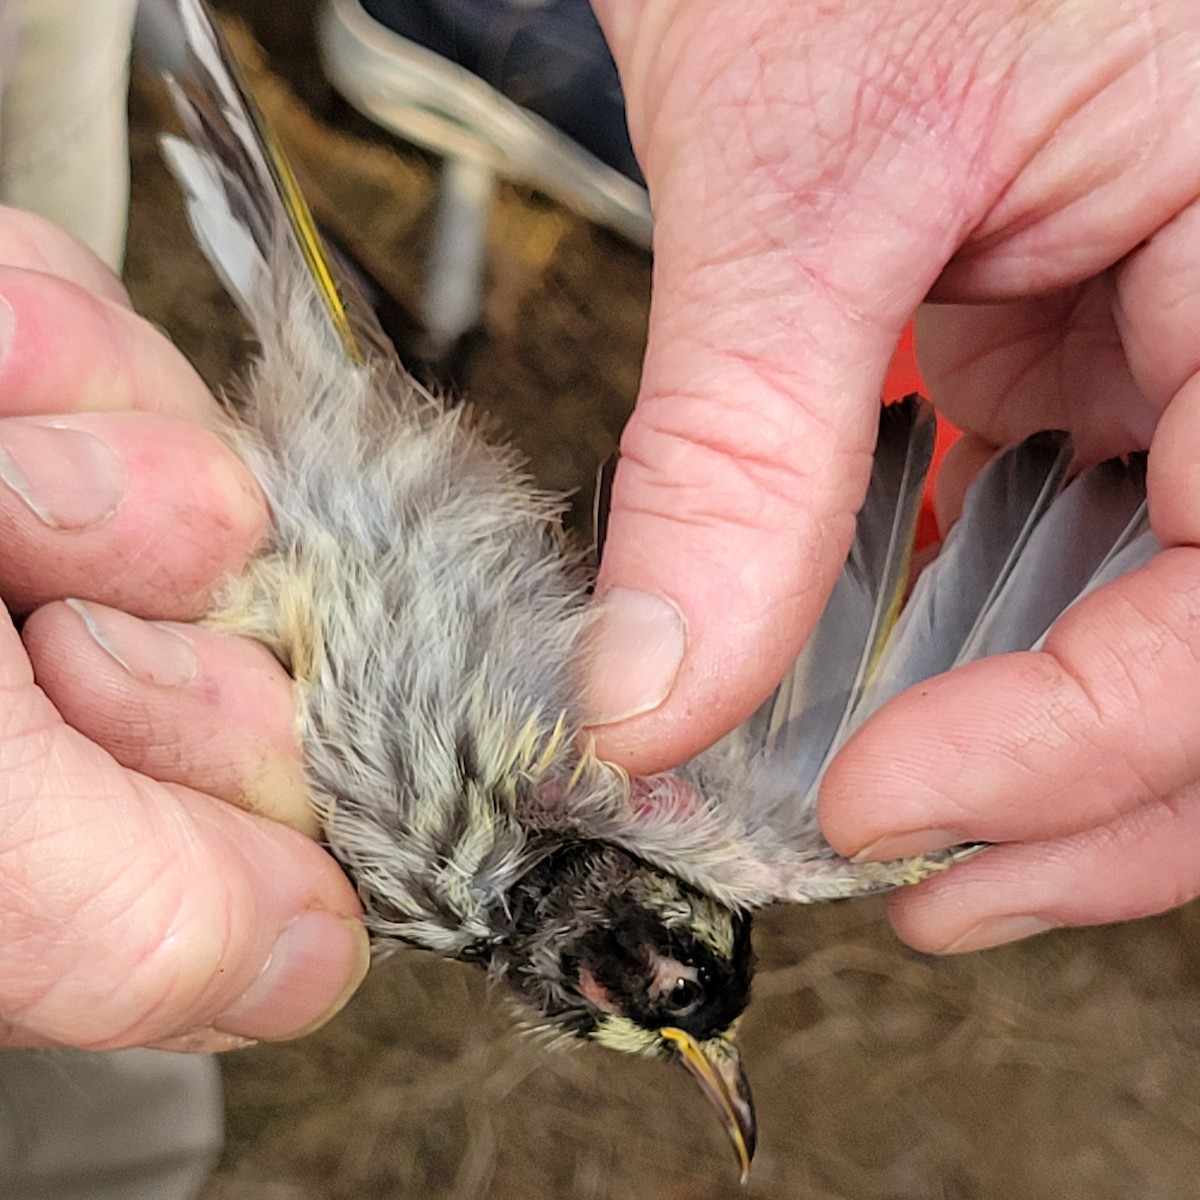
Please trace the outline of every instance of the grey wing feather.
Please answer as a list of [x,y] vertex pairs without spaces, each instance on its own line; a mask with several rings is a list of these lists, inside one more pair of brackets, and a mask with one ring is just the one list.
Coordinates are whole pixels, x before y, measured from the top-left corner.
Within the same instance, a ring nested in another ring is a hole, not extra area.
[[1092,466],[1070,483],[1036,527],[1003,586],[956,657],[956,665],[990,655],[1027,650],[1038,644],[1055,620],[1087,589],[1092,580],[1145,519],[1145,465],[1143,456],[1126,462],[1112,460]]
[[768,704],[765,752],[788,777],[798,794],[811,804],[810,792],[822,769],[838,745],[902,603],[907,586],[913,542],[927,473],[931,462],[936,431],[932,408],[914,397],[882,409],[876,454],[868,493],[858,517],[854,542],[821,619],[801,654]]
[[[1143,500],[1127,527],[1089,579],[1067,607],[1071,606],[1097,589],[1120,577],[1145,565],[1162,549],[1161,545],[1150,527],[1147,502]],[[1041,649],[1049,629],[1033,643],[1032,649]]]
[[1161,550],[1161,545],[1151,530],[1149,521],[1148,502],[1143,500],[1125,532],[1102,562],[1086,586],[1082,589],[1078,598],[1088,594],[1095,589],[1146,563]]
[[855,715],[856,725],[904,689],[951,668],[1001,593],[1038,524],[1061,489],[1074,452],[1069,437],[1061,433],[1043,433],[1028,439],[990,462],[969,490],[962,514],[933,564],[922,574]]
[[1115,553],[1111,554],[1080,595],[1080,599],[1094,590],[1146,564],[1163,548],[1149,526],[1148,515],[1140,523],[1135,535]]

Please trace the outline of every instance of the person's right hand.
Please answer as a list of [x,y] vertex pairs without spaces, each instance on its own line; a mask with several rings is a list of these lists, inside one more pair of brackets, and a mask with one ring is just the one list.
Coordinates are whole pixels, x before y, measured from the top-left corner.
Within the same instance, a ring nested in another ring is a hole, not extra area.
[[928,299],[917,343],[934,403],[969,432],[946,480],[959,485],[994,446],[1049,427],[1069,430],[1084,461],[1147,448],[1151,523],[1165,553],[1079,603],[1054,626],[1041,651],[974,662],[903,693],[862,726],[833,762],[820,787],[820,826],[836,851],[859,860],[892,858],[980,840],[994,848],[892,899],[892,918],[901,935],[923,951],[973,950],[1044,929],[1146,916],[1200,894],[1200,722],[1191,701],[1200,689],[1200,40],[1195,0],[835,0],[593,0],[621,71],[631,131],[655,209],[654,293],[639,401],[623,437],[597,591],[601,601],[587,690],[595,752],[637,775],[685,761],[753,713],[797,656],[840,570],[868,481],[885,368],[909,315]]
[[132,310],[122,285],[96,259],[57,228],[21,212],[0,209],[0,595],[21,630],[0,610],[0,1045],[105,1048],[146,1045],[203,1050],[296,1035],[333,1015],[368,967],[367,941],[354,892],[337,866],[313,841],[278,821],[312,833],[288,676],[263,647],[197,627],[225,575],[238,569],[269,528],[265,503],[250,473],[216,435],[220,409],[182,354]]

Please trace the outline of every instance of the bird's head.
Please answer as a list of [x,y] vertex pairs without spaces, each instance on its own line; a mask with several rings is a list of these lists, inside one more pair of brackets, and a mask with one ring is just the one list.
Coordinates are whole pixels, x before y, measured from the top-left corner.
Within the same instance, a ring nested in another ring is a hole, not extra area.
[[505,937],[491,954],[493,972],[504,977],[536,1012],[535,1025],[550,1032],[565,1033],[623,1052],[683,1062],[721,1114],[745,1175],[754,1148],[755,1127],[752,1103],[735,1042],[738,1021],[748,1001],[753,967],[749,919],[678,879],[657,870],[613,846],[597,842],[569,841],[556,845],[528,872],[509,898]]

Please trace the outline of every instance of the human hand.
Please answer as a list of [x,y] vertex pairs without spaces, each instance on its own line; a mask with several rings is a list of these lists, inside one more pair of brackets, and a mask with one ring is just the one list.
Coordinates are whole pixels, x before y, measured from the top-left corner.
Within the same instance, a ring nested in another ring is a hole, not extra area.
[[782,0],[595,0],[625,83],[630,123],[657,213],[654,296],[641,395],[623,442],[600,581],[608,605],[589,686],[598,752],[643,773],[681,761],[749,715],[770,690],[814,624],[845,553],[868,476],[876,408],[888,358],[907,317],[926,296],[917,342],[934,402],[969,433],[944,472],[944,513],[991,447],[1040,428],[1068,428],[1088,460],[1148,446],[1151,520],[1166,553],[1078,605],[1057,624],[1042,652],[994,658],[953,672],[896,699],[862,729],[830,768],[820,794],[823,829],[840,853],[881,859],[982,839],[998,847],[892,900],[895,926],[912,945],[934,951],[977,949],[1051,926],[1109,921],[1160,911],[1200,892],[1200,725],[1188,700],[1200,684],[1200,350],[1200,162],[1193,153],[1200,122],[1200,35],[1190,0],[1167,0],[1148,9],[1047,0],[877,0],[809,6]]
[[315,843],[276,820],[311,830],[288,677],[263,647],[188,624],[205,612],[223,576],[239,568],[269,526],[265,502],[247,470],[213,433],[220,411],[195,372],[165,338],[133,313],[121,284],[90,254],[48,223],[13,210],[0,210],[0,524],[4,531],[0,593],[21,629],[0,609],[0,780],[0,1045],[65,1045],[97,1049],[144,1045],[207,1050],[297,1034],[334,1013],[367,970],[367,945],[354,893],[335,863]]

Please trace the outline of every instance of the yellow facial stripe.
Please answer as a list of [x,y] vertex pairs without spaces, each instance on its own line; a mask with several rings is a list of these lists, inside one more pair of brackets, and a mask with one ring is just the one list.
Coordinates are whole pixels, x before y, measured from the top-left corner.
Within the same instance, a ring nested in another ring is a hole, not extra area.
[[642,876],[630,884],[630,894],[636,899],[652,908],[669,929],[679,929],[689,932],[723,959],[732,959],[734,945],[734,932],[733,919],[729,911],[709,897],[693,893],[685,895],[678,880],[668,876],[654,874]]
[[715,1037],[699,1042],[683,1031],[668,1026],[660,1029],[648,1029],[623,1016],[613,1014],[602,1017],[591,1035],[591,1039],[601,1045],[620,1052],[644,1055],[660,1055],[665,1047],[664,1043],[673,1042],[681,1046],[683,1040],[698,1048],[706,1058],[714,1058],[735,1045],[738,1030],[742,1020],[741,1016],[734,1020],[727,1029]]
[[643,1055],[660,1054],[663,1048],[663,1042],[658,1031],[646,1029],[628,1018],[616,1015],[607,1015],[599,1022],[591,1036],[596,1043],[619,1052]]

